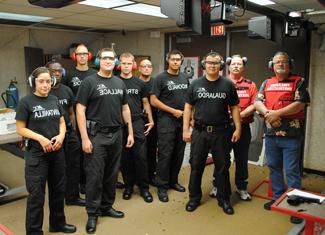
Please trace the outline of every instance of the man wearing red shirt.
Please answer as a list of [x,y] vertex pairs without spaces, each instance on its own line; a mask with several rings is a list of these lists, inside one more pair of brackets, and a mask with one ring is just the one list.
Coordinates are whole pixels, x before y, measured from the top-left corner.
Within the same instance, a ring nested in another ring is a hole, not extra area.
[[[226,62],[229,66],[229,73],[228,77],[233,83],[236,88],[237,94],[239,98],[239,103],[241,122],[241,127],[242,131],[241,138],[236,142],[232,144],[236,165],[235,182],[236,186],[236,190],[241,200],[247,201],[251,201],[251,195],[247,192],[248,176],[248,155],[249,147],[251,140],[251,136],[250,123],[254,121],[253,116],[254,110],[255,112],[254,103],[255,97],[257,93],[257,89],[255,83],[250,80],[246,79],[243,75],[247,58],[239,55],[235,55],[227,58]],[[215,197],[216,195],[217,188],[213,187],[212,191],[210,192],[210,196]]]
[[[289,188],[301,188],[300,161],[304,132],[305,107],[310,101],[309,93],[306,89],[306,81],[302,77],[292,74],[291,70],[293,66],[293,60],[284,52],[277,52],[269,63],[269,68],[274,71],[275,76],[265,80],[259,90],[255,103],[256,110],[265,118],[265,147],[267,164],[270,170],[270,177],[272,184],[273,199],[263,205],[266,210],[270,210],[273,203]],[[292,216],[289,220],[293,223],[302,223],[301,219]],[[287,182],[285,184],[285,177]]]

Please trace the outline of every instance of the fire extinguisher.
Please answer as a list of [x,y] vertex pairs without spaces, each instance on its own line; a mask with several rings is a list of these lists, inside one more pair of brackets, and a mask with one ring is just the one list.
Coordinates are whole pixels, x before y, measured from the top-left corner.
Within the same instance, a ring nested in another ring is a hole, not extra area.
[[19,96],[18,89],[15,84],[17,84],[17,82],[16,77],[14,77],[16,78],[11,80],[9,85],[5,92],[2,93],[1,96],[4,102],[6,107],[9,108],[15,109],[17,106],[19,100]]

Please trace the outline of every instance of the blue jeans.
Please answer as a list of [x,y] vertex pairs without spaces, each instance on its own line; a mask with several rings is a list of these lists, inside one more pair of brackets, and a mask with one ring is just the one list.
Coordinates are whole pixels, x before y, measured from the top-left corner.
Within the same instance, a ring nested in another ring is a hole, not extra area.
[[266,152],[267,164],[270,170],[270,177],[272,185],[273,199],[277,199],[286,191],[287,187],[284,181],[284,176],[283,167],[286,175],[287,183],[288,187],[293,188],[300,188],[301,186],[300,163],[300,159],[302,143],[303,138],[301,136],[297,137],[287,137],[265,136],[265,142]]

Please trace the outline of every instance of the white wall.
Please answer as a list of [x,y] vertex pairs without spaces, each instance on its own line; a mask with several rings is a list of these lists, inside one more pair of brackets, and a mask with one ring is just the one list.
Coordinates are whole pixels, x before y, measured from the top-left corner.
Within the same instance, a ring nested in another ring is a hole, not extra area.
[[325,135],[325,127],[324,123],[325,117],[325,72],[325,52],[321,52],[319,49],[320,47],[321,39],[320,35],[315,32],[312,36],[311,59],[310,73],[309,82],[309,90],[311,98],[311,102],[308,109],[307,118],[306,134],[305,147],[305,154],[304,167],[307,168],[320,171],[325,171],[325,147],[324,143]]
[[[94,56],[101,47],[110,47],[112,41],[116,44],[115,48],[118,54],[123,52],[128,51],[136,55],[146,55],[150,56],[153,62],[154,70],[154,74],[162,72],[164,64],[163,58],[164,46],[164,35],[162,32],[160,38],[150,38],[150,31],[128,32],[124,37],[120,32],[105,34],[77,32],[48,29],[31,29],[22,27],[8,26],[0,26],[0,92],[2,93],[8,87],[10,80],[16,77],[18,82],[17,86],[20,94],[20,98],[26,95],[29,91],[26,82],[25,60],[24,53],[24,47],[31,47],[42,48],[45,54],[69,54],[69,48],[72,43],[83,43],[87,45]],[[0,100],[0,108],[4,108],[4,103]]]
[[164,35],[165,34],[161,33],[160,38],[150,38],[150,31],[140,31],[138,32],[126,32],[125,36],[121,35],[121,33],[115,33],[107,34],[105,38],[105,42],[108,46],[112,43],[116,43],[115,49],[118,55],[127,51],[135,55],[150,56],[154,67],[153,74],[154,75],[158,74],[164,70]]
[[[4,92],[9,85],[10,80],[16,77],[18,82],[17,86],[20,93],[25,94],[27,90],[26,86],[24,52],[24,46],[28,45],[29,38],[28,37],[28,30],[21,28],[16,28],[0,27],[0,88],[1,86],[0,93]],[[4,107],[4,104],[1,99],[0,107]]]

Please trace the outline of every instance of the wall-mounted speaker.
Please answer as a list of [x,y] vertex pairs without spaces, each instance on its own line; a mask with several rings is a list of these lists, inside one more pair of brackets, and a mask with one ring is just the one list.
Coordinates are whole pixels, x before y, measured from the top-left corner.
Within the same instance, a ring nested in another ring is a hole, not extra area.
[[254,39],[271,39],[271,20],[266,16],[262,16],[260,17],[255,17],[251,18],[248,22],[248,37]]

